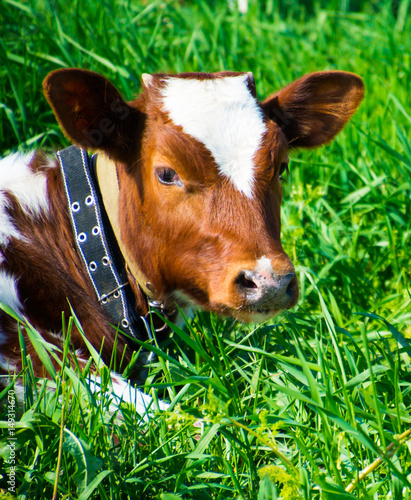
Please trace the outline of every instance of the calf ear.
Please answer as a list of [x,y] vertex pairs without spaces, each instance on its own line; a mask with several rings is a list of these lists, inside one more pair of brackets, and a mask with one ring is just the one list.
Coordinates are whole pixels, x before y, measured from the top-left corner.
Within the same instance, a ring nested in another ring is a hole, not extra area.
[[115,158],[125,161],[130,154],[134,142],[137,138],[136,130],[144,115],[136,109],[128,105],[114,86],[105,78],[93,72],[79,69],[60,69],[49,74],[43,82],[44,93],[56,116],[66,136],[73,142],[85,148],[96,150],[103,150]]
[[331,72],[321,72],[309,74],[297,80],[275,94],[266,99],[261,105],[264,112],[282,128],[289,142],[291,147],[314,147],[328,142],[344,127],[359,106],[364,96],[364,84],[360,77],[352,73],[333,71]]

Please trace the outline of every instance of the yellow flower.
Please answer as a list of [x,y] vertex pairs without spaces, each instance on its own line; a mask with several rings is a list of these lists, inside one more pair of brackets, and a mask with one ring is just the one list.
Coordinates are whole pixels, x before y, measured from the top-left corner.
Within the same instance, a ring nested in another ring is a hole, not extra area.
[[266,465],[259,469],[258,473],[261,479],[263,479],[268,476],[268,477],[272,483],[279,483],[280,485],[281,496],[282,500],[297,500],[301,498],[299,491],[299,486],[295,478],[293,478],[290,474],[280,467],[273,465]]

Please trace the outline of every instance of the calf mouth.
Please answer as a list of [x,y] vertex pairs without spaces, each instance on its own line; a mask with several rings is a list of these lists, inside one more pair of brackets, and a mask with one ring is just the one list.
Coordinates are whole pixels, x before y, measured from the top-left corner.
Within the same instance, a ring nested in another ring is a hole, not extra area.
[[231,316],[240,322],[245,323],[262,323],[267,321],[276,316],[283,311],[291,308],[296,304],[293,302],[288,305],[284,307],[270,307],[266,306],[252,307],[246,305],[237,309],[232,311],[230,315]]
[[212,312],[224,317],[230,317],[242,323],[261,323],[270,319],[278,314],[285,309],[288,309],[294,305],[294,303],[288,307],[274,307],[268,304],[257,304],[252,306],[243,300],[241,305],[237,307],[222,303],[211,303],[201,304],[196,301],[191,299],[185,294],[181,292],[173,293],[173,300],[177,305],[183,309],[192,311],[201,310]]
[[[223,317],[231,317],[242,323],[262,323],[277,315],[282,311],[292,308],[298,301],[298,282],[295,273],[286,273],[275,279],[269,281],[267,286],[258,283],[255,277],[251,280],[247,274],[241,275],[234,282],[234,286],[222,293],[214,294],[213,298],[204,292],[193,298],[193,293],[181,290],[173,292],[169,298],[184,309],[211,311]],[[225,289],[219,288],[220,293]]]
[[265,322],[269,320],[278,314],[282,311],[282,309],[274,310],[262,310],[264,309],[256,310],[249,310],[245,309],[243,310],[239,310],[234,312],[232,316],[238,321],[242,323],[261,323]]
[[283,311],[290,309],[295,306],[298,301],[298,284],[296,278],[294,282],[287,287],[290,288],[286,301],[279,301],[261,300],[251,304],[247,300],[243,299],[242,303],[239,307],[225,306],[221,304],[208,307],[206,308],[223,316],[228,317],[232,317],[242,323],[262,323],[267,321],[276,316]]

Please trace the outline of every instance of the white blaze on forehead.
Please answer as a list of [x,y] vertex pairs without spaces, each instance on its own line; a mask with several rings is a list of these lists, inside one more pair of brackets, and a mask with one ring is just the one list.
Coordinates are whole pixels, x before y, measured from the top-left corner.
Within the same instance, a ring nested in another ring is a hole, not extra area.
[[238,76],[218,78],[207,80],[174,78],[170,77],[166,79],[166,86],[162,89],[163,105],[173,122],[182,127],[185,132],[204,144],[213,156],[222,175],[229,178],[236,188],[247,196],[251,198],[253,193],[254,175],[254,155],[260,146],[262,137],[266,130],[262,113],[255,99],[248,89],[247,82],[248,74]]

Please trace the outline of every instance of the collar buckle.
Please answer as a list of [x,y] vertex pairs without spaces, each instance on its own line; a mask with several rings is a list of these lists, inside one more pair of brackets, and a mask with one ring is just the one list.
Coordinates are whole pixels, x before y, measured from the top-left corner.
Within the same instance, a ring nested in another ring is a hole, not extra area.
[[173,317],[177,312],[177,308],[167,309],[165,304],[159,300],[148,299],[149,310],[144,317],[147,322],[152,322],[155,333],[162,333],[166,331],[169,327],[167,321],[163,321],[161,325],[156,327],[154,320],[158,320],[161,318],[155,313],[158,313],[166,319],[166,320],[171,321],[171,317]]

